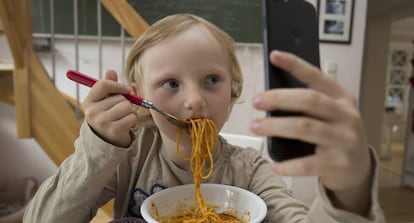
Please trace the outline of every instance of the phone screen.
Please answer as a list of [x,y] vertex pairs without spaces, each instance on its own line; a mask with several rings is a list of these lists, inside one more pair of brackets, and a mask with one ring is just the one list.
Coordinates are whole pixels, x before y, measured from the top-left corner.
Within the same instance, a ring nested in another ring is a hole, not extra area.
[[[266,89],[281,88],[302,88],[307,86],[300,82],[290,74],[272,65],[269,60],[269,55],[271,51],[276,49],[282,51],[290,52],[302,58],[315,66],[320,67],[318,27],[316,11],[313,5],[303,0],[263,0],[263,33],[264,53],[265,75],[265,81]],[[276,161],[281,161],[293,158],[309,155],[314,153],[315,145],[298,140],[278,137],[268,137],[268,152],[271,158]],[[303,116],[304,114],[287,111],[272,111],[267,114],[269,116]]]

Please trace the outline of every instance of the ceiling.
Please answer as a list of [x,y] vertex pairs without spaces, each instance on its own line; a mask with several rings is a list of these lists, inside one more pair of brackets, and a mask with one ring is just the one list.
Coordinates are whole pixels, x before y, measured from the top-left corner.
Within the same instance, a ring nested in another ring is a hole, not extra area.
[[393,22],[392,25],[391,32],[393,36],[414,36],[414,30],[413,32],[414,22],[414,0],[368,0],[367,15],[367,21],[377,19],[387,18],[391,18]]
[[387,16],[397,17],[405,17],[414,16],[414,1],[412,0],[368,0],[367,17],[369,19],[370,19]]
[[414,37],[414,16],[410,16],[396,21],[392,23],[391,30],[391,35],[393,38],[400,39],[413,39]]

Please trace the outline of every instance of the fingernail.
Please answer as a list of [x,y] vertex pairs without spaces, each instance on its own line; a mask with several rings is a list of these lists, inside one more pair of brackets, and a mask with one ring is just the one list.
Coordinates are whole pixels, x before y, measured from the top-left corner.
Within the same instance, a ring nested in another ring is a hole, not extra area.
[[118,73],[118,71],[116,67],[110,67],[106,70],[108,71],[111,70],[115,72],[117,75]]
[[278,163],[273,163],[272,167],[273,171],[282,175],[284,174],[283,167],[284,166],[282,166]]
[[259,105],[261,103],[262,99],[262,94],[257,94],[254,98],[253,102],[255,106],[256,105]]
[[277,172],[277,168],[278,164],[277,163],[273,163],[272,166],[272,170],[276,172]]
[[258,120],[254,120],[252,123],[251,128],[254,130],[256,130],[260,128],[260,121]]
[[283,55],[284,54],[280,51],[278,50],[274,50],[271,52],[271,56],[275,58],[281,58]]

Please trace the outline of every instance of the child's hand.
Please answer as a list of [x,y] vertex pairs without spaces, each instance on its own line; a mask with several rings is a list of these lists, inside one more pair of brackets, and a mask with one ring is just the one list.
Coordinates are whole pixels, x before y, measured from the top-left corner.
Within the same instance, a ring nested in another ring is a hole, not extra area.
[[275,136],[299,139],[305,141],[316,144],[316,150],[315,155],[285,161],[274,165],[275,171],[283,175],[302,176],[320,176],[321,183],[331,192],[330,197],[334,204],[342,208],[361,213],[365,212],[370,200],[370,181],[371,165],[370,154],[364,133],[363,126],[356,101],[352,95],[338,84],[333,79],[322,73],[319,69],[291,54],[274,51],[270,55],[270,59],[273,64],[293,74],[297,79],[306,84],[310,88],[294,89],[274,89],[258,95],[254,101],[254,105],[257,109],[269,111],[281,109],[306,113],[307,117],[272,117],[255,120],[252,125],[252,131],[257,134],[267,136]]
[[134,106],[123,96],[120,94],[127,94],[130,90],[126,85],[117,82],[117,73],[113,70],[107,70],[104,79],[98,81],[91,89],[83,103],[83,108],[85,113],[85,117],[87,122],[95,132],[97,134],[106,141],[116,146],[127,147],[131,142],[130,129],[134,127],[137,123],[137,119]]

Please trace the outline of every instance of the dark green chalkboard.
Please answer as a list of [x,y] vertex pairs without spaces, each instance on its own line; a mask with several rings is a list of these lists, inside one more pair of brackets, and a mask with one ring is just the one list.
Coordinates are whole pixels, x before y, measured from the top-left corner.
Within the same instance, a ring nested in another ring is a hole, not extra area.
[[[227,32],[238,42],[262,42],[262,35],[261,28],[262,24],[261,11],[261,0],[127,0],[141,16],[150,24],[163,17],[171,14],[180,13],[190,13],[198,15],[212,22]],[[97,35],[97,0],[78,0],[78,34],[85,35],[93,36]],[[54,0],[55,24],[55,33],[72,35],[74,33],[73,22],[73,0]],[[49,4],[50,0],[33,0],[33,33],[50,33],[50,14]],[[120,36],[121,29],[119,25],[106,10],[102,5],[102,34],[105,36]]]

